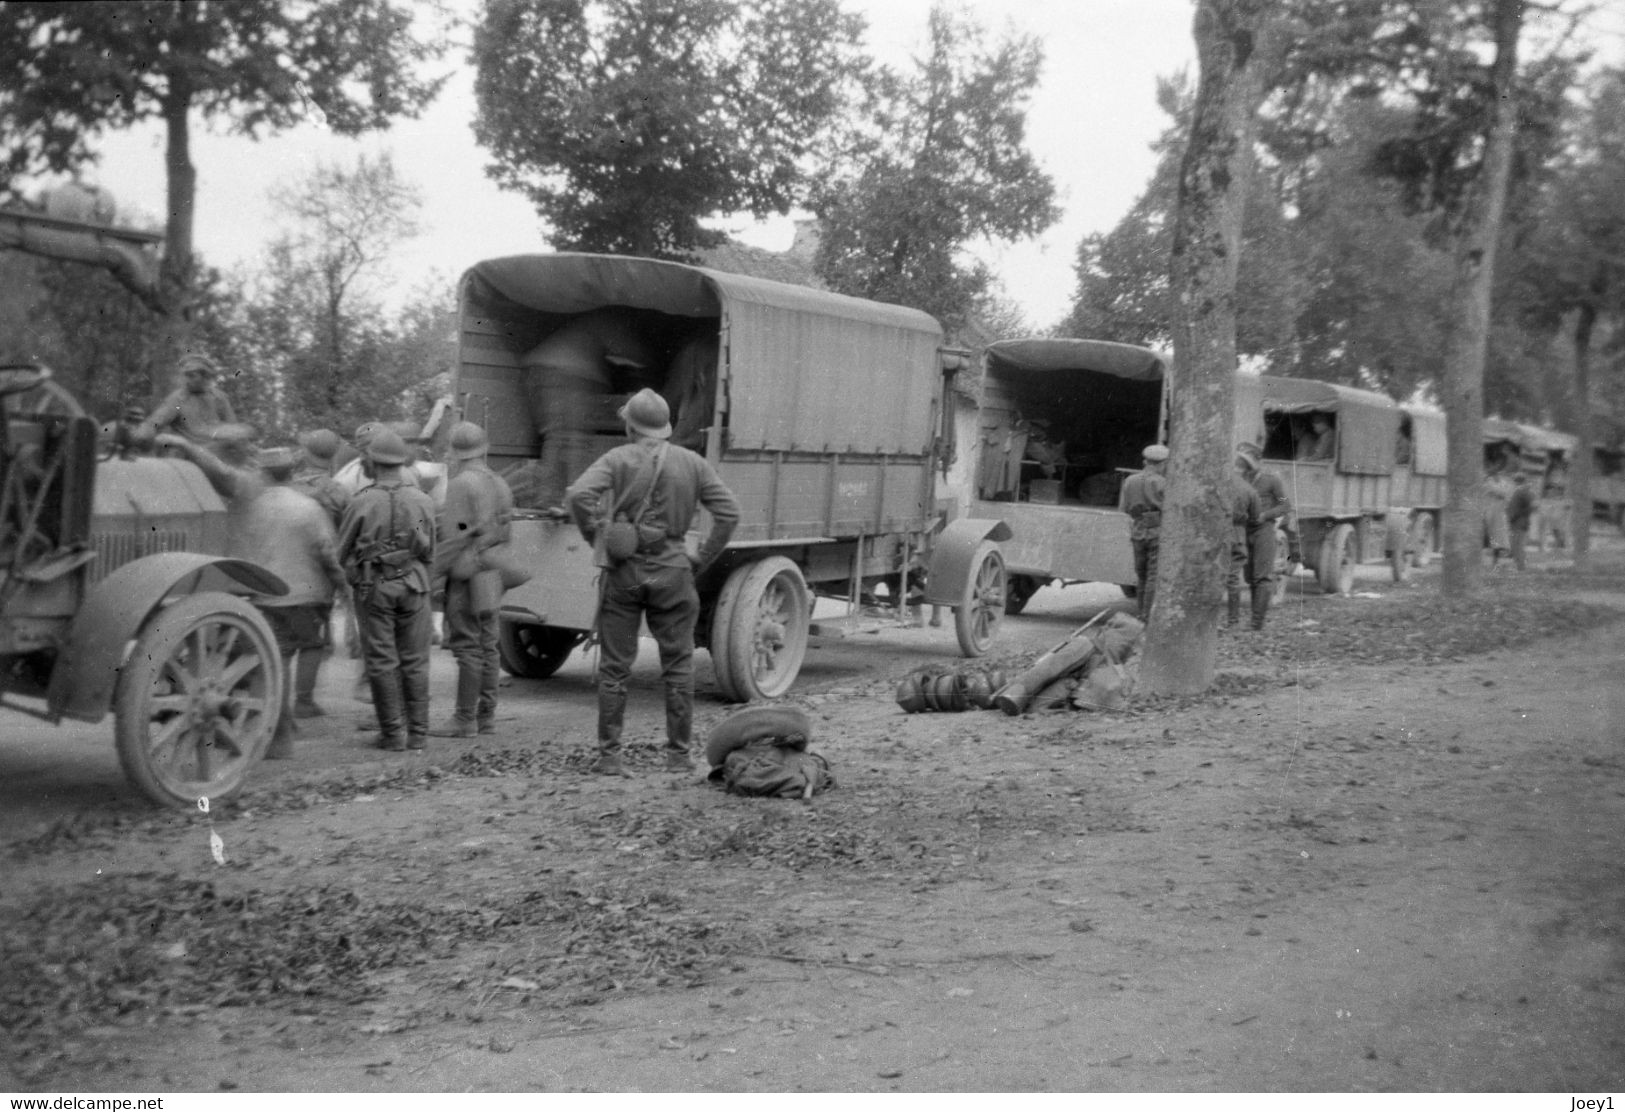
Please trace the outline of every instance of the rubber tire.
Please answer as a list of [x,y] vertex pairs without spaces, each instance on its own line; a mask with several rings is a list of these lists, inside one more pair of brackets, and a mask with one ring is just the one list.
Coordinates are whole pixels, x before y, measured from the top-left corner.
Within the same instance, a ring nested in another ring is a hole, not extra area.
[[1022,613],[1030,599],[1035,595],[1042,585],[1036,577],[1022,574],[1013,574],[1008,576],[1008,584],[1005,599],[1005,614],[1010,615],[1018,615]]
[[723,586],[713,617],[710,644],[717,684],[726,700],[746,702],[779,698],[794,684],[807,651],[812,597],[799,567],[785,556],[772,556],[734,569]]
[[1318,580],[1323,593],[1345,595],[1349,594],[1354,582],[1354,569],[1357,562],[1354,551],[1355,531],[1353,524],[1343,523],[1335,526],[1323,544],[1318,569]]
[[545,679],[556,673],[585,635],[579,631],[503,618],[499,620],[498,641],[499,660],[503,669],[513,676],[528,679]]
[[[285,678],[282,659],[268,622],[250,603],[236,596],[210,591],[184,598],[154,614],[139,632],[131,655],[121,670],[114,697],[116,751],[126,777],[155,803],[190,808],[203,796],[215,801],[234,795],[269,744],[283,706]],[[164,695],[154,690],[167,678],[210,679],[187,652],[204,639],[204,653],[218,652],[222,638],[229,633],[225,647],[232,677],[209,700],[223,700],[216,708],[205,707],[201,693]],[[210,761],[229,747],[230,752],[216,768]],[[154,752],[162,745],[171,749],[166,758]],[[163,725],[177,723],[166,738]],[[228,733],[221,730],[227,721],[233,727]]]
[[1436,528],[1434,516],[1430,513],[1423,513],[1418,516],[1413,539],[1411,555],[1412,566],[1416,568],[1427,568],[1431,563],[1434,555],[1436,542]]
[[962,589],[960,604],[955,609],[955,629],[962,656],[974,658],[984,655],[992,645],[1005,612],[1006,600],[1008,593],[1007,571],[1000,548],[993,540],[982,540],[976,549],[970,562],[970,574]]
[[[713,767],[721,765],[729,753],[762,738],[800,735],[808,744],[813,738],[813,725],[807,714],[798,708],[785,706],[753,706],[744,708],[724,719],[715,726],[706,742],[705,752],[708,763]],[[806,749],[805,743],[796,748]]]

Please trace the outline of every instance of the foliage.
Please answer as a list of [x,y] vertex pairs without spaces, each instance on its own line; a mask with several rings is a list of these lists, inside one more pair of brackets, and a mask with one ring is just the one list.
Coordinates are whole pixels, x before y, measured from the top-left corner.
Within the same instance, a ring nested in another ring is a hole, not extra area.
[[365,420],[394,418],[426,411],[406,392],[450,365],[452,326],[443,282],[427,284],[392,320],[375,288],[393,248],[416,232],[419,194],[387,158],[360,157],[352,166],[318,165],[306,178],[272,189],[273,202],[285,215],[290,230],[270,245],[258,270],[236,276],[236,302],[228,335],[221,337],[225,367],[253,370],[232,394],[241,410],[243,394],[258,391],[248,408],[261,431],[275,438],[315,427],[332,427],[344,434]]
[[685,259],[724,238],[701,221],[728,212],[784,213],[804,198],[807,170],[838,119],[863,68],[856,51],[862,21],[841,11],[837,0],[487,0],[474,40],[477,108],[475,135],[491,154],[490,177],[532,199],[559,248]]
[[0,69],[12,75],[0,90],[0,122],[5,138],[4,162],[0,162],[0,196],[21,176],[44,172],[69,173],[96,162],[94,142],[103,130],[124,130],[146,120],[162,120],[168,128],[169,212],[167,278],[184,283],[191,260],[194,176],[187,150],[193,114],[251,136],[283,130],[316,116],[336,133],[349,135],[386,126],[395,116],[414,115],[437,91],[441,82],[420,77],[418,67],[442,53],[439,43],[412,38],[413,10],[392,0],[350,0],[338,5],[298,0],[238,0],[229,4],[200,0],[126,0],[118,4],[11,2],[0,5]]
[[939,5],[930,14],[928,50],[911,75],[884,69],[875,77],[865,109],[865,126],[855,131],[840,161],[812,201],[823,227],[815,266],[822,279],[839,292],[917,307],[937,317],[951,330],[960,326],[990,289],[991,275],[985,265],[964,259],[964,250],[979,238],[1016,239],[1036,234],[1057,220],[1053,183],[1025,145],[1025,104],[1039,77],[1043,54],[1037,38],[1013,36],[989,47],[979,26]]

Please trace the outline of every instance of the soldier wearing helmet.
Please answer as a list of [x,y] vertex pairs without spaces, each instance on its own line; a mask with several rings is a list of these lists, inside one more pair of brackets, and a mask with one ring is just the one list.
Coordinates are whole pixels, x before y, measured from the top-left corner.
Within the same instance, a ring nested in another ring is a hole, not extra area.
[[[692,654],[699,601],[694,578],[724,550],[741,514],[738,502],[702,455],[668,442],[672,432],[668,403],[651,388],[637,392],[619,411],[630,442],[600,456],[567,491],[567,506],[584,536],[600,551],[612,530],[635,537],[630,553],[617,561],[607,555],[600,560],[598,727],[598,756],[593,771],[623,776],[620,751],[626,701],[626,682],[635,659],[640,625],[645,621],[659,648],[665,692],[668,771],[689,771],[693,696]],[[701,505],[711,514],[712,528],[695,556],[688,555],[684,539]]]
[[325,428],[308,431],[298,438],[302,452],[289,483],[294,489],[317,501],[329,515],[336,527],[352,493],[333,478],[334,462],[343,442],[336,432]]
[[507,543],[514,502],[508,483],[487,466],[487,439],[484,430],[476,423],[461,421],[451,430],[448,453],[451,473],[440,517],[432,580],[436,586],[445,583],[444,623],[446,644],[458,663],[455,711],[447,724],[430,732],[434,737],[465,737],[494,733],[499,674],[498,609],[502,593],[501,573],[489,563],[493,550]]
[[149,444],[160,433],[173,433],[197,444],[207,440],[218,426],[234,424],[236,419],[231,402],[218,386],[219,368],[211,358],[200,352],[191,352],[181,358],[177,369],[183,382],[168,395],[136,429],[132,437],[136,444]]
[[385,428],[372,436],[364,450],[373,472],[373,483],[357,492],[344,513],[339,532],[339,555],[355,594],[367,678],[379,726],[378,747],[392,751],[424,748],[428,734],[429,687],[428,660],[432,630],[429,567],[433,560],[436,530],[434,505],[428,496],[402,474],[410,453],[400,437]]

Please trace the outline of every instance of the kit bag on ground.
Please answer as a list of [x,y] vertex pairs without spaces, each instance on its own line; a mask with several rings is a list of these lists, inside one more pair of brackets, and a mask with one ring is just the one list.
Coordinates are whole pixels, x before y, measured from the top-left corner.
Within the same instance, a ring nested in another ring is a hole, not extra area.
[[813,734],[809,717],[796,707],[765,705],[746,708],[726,718],[713,729],[706,743],[706,758],[712,766],[710,779],[721,781],[730,793],[769,797],[804,798],[836,786],[826,758],[806,750]]

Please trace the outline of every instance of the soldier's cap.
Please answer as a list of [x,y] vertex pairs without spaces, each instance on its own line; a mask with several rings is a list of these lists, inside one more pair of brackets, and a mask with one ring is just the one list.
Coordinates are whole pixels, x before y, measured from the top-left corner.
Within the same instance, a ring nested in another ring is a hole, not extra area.
[[374,464],[385,465],[403,465],[408,461],[409,454],[406,444],[397,434],[385,427],[379,431],[370,439],[365,448],[366,458]]
[[291,473],[298,461],[298,454],[294,448],[280,446],[261,450],[258,454],[258,465],[264,470],[283,477]]
[[672,432],[669,406],[663,397],[653,389],[645,387],[634,394],[618,411],[618,416],[633,430],[642,435],[657,439],[668,439]]
[[218,377],[219,373],[218,365],[206,354],[199,352],[189,352],[179,360],[178,368],[182,373],[197,372],[212,377]]
[[331,461],[337,453],[342,444],[342,438],[333,430],[322,428],[303,432],[298,438],[299,445],[314,459],[321,462]]
[[487,454],[488,448],[488,439],[482,427],[473,422],[461,421],[456,424],[451,431],[449,443],[449,455],[455,460],[465,460],[478,458]]
[[1153,463],[1166,461],[1169,457],[1169,449],[1163,444],[1153,444],[1146,447],[1142,453],[1144,461]]

